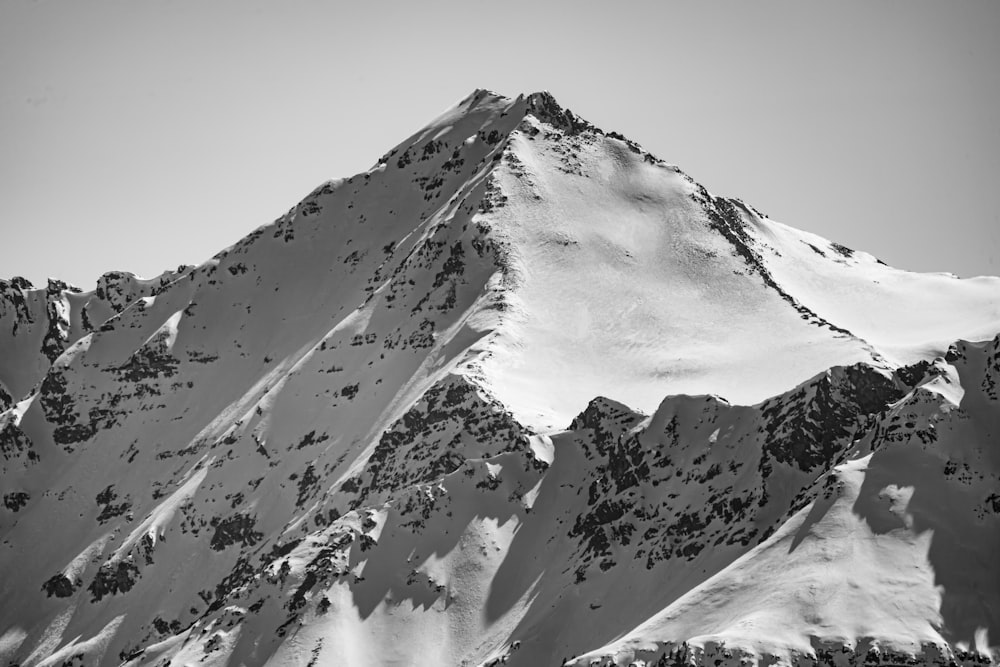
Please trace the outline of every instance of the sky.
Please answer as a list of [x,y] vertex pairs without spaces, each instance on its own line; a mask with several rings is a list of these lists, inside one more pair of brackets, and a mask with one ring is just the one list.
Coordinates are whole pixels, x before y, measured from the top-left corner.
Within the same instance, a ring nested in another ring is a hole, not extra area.
[[105,270],[127,270],[149,278],[182,263],[200,263],[257,227],[278,217],[325,179],[353,175],[477,87],[509,95],[549,89],[561,104],[606,130],[616,130],[681,168],[717,195],[739,197],[780,222],[816,233],[908,270],[953,272],[963,277],[1000,274],[1000,207],[994,202],[1000,173],[1000,1],[904,2],[631,2],[551,1],[357,2],[197,0],[0,0],[0,277],[23,276],[40,285],[51,275],[89,289]]

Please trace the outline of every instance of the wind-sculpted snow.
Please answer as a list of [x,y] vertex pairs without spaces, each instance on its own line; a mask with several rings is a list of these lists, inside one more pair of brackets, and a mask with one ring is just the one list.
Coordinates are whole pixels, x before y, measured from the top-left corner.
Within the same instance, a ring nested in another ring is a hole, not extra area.
[[86,293],[54,280],[41,290],[18,278],[0,283],[0,665],[48,665],[591,664],[984,664],[996,662],[1000,483],[996,437],[1000,427],[1000,279],[961,280],[899,272],[862,253],[773,222],[740,201],[718,197],[625,137],[596,128],[543,93],[512,99],[478,90],[386,154],[366,173],[322,184],[285,214],[203,263],[147,280],[112,272]]

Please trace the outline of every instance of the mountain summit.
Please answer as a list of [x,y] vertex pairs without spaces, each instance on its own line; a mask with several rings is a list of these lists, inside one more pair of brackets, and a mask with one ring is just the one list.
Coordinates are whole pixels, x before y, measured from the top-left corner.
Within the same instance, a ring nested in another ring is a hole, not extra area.
[[27,667],[55,665],[581,664],[996,664],[1000,621],[1000,452],[1000,279],[910,273],[888,267],[870,255],[773,221],[741,201],[718,196],[623,136],[596,128],[542,92],[512,99],[479,89],[384,155],[366,173],[322,184],[286,214],[196,267],[182,266],[151,280],[110,272],[88,293],[54,280],[39,290],[20,277],[0,283],[0,664]]

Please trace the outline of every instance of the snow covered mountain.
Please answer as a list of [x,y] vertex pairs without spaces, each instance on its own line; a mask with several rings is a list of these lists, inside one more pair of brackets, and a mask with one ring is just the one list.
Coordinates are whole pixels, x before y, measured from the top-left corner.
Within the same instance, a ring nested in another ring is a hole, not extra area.
[[510,99],[479,89],[389,152],[364,174],[324,183],[290,211],[204,263],[147,279],[108,273],[90,293],[53,281],[41,290],[18,278],[0,284],[0,665],[478,665],[997,664],[1000,621],[1000,280],[898,271],[865,254],[770,220],[740,200],[719,197],[625,137],[593,127],[542,92]]

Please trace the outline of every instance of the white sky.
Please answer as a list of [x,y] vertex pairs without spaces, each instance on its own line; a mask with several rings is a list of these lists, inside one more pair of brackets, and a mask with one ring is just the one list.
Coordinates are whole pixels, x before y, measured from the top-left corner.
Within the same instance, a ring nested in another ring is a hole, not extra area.
[[149,276],[182,263],[198,263],[284,212],[322,180],[364,170],[388,149],[478,86],[509,95],[548,88],[560,102],[604,129],[619,131],[677,165],[717,194],[740,197],[776,219],[867,251],[900,268],[971,275],[1000,273],[1000,213],[994,199],[1000,173],[1000,2],[628,2],[553,1],[353,2],[214,0],[0,1],[0,276],[22,275],[39,284],[50,274],[88,288],[105,270],[122,269]]

